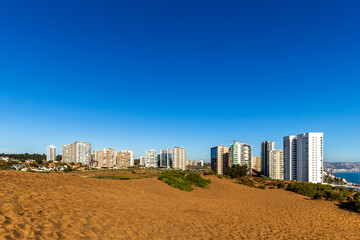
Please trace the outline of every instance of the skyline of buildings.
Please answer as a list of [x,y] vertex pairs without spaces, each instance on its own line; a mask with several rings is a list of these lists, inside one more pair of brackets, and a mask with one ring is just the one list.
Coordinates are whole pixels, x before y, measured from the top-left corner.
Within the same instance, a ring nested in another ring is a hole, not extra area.
[[225,174],[226,168],[236,164],[241,165],[247,165],[249,168],[249,172],[260,169],[262,174],[272,179],[302,181],[316,183],[323,183],[323,133],[310,132],[283,137],[283,150],[275,149],[275,141],[265,141],[261,143],[261,156],[252,156],[251,151],[251,146],[245,143],[235,142],[228,147],[220,145],[210,148],[211,169],[218,174]]
[[[260,171],[266,176],[273,179],[304,181],[316,183],[321,183],[323,180],[323,133],[308,132],[296,135],[291,135],[283,137],[283,150],[275,149],[275,141],[265,141],[261,143],[261,152],[260,156],[252,156],[252,147],[246,143],[242,143],[235,141],[228,148],[224,145],[220,145],[211,148],[210,157],[211,169],[218,174],[224,174],[227,168],[236,165],[246,165],[249,169],[249,173],[253,170]],[[86,142],[75,142],[71,144],[63,145],[62,151],[63,157],[63,161],[67,163],[81,163],[87,166],[101,168],[128,168],[134,166],[134,151],[130,150],[122,150],[118,152],[113,148],[104,148],[104,150],[94,150],[94,154],[91,156],[91,144]],[[186,160],[186,149],[182,147],[175,147],[172,149],[160,149],[160,155],[155,149],[145,150],[145,156],[140,156],[140,165],[149,168],[157,168],[186,170],[186,166],[198,166],[198,160]],[[56,147],[53,145],[48,145],[46,151],[46,155],[47,159],[51,160],[56,158]]]

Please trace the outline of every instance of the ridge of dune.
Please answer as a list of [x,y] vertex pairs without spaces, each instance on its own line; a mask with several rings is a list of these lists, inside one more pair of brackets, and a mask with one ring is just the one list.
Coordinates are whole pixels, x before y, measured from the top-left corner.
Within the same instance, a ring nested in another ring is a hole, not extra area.
[[196,189],[192,192],[184,192],[173,188],[154,178],[122,181],[118,180],[87,178],[62,174],[45,174],[9,171],[0,171],[0,237],[4,239],[360,239],[360,218],[359,214],[338,208],[335,203],[321,200],[310,200],[303,196],[283,190],[266,190],[256,189],[234,183],[230,180],[211,177],[212,181],[209,189]]

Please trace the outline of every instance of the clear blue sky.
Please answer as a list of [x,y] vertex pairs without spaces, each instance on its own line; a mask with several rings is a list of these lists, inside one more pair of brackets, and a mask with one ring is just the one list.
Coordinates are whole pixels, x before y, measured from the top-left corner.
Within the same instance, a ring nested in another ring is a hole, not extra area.
[[0,152],[45,152],[46,145],[55,144],[61,154],[61,145],[77,141],[90,141],[93,150],[111,147],[118,149],[134,149],[136,157],[143,155],[146,149],[171,148],[176,145],[186,147],[188,158],[209,160],[210,147],[221,144],[229,145],[234,139],[244,141],[253,146],[254,156],[259,154],[261,140],[275,140],[277,148],[282,149],[282,136],[312,131],[323,131],[325,140],[325,161],[360,161],[360,1],[267,1],[167,1],[20,1],[14,0],[0,2],[0,137]]

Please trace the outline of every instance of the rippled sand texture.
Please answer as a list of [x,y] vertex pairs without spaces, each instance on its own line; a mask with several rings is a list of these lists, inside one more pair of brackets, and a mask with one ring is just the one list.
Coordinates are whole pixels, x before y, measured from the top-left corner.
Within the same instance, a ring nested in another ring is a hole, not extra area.
[[22,173],[23,172],[0,171],[0,239],[360,239],[360,215],[355,213],[340,209],[332,202],[309,200],[302,196],[282,190],[263,190],[251,188],[234,183],[229,180],[212,177],[212,184],[208,190],[197,189],[192,192],[185,192],[172,188],[156,179],[122,180],[97,179],[60,174]]

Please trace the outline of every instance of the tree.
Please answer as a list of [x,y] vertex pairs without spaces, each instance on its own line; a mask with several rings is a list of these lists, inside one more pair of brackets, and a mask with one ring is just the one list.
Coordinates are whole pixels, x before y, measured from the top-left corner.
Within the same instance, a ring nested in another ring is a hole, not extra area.
[[230,176],[231,178],[235,178],[244,177],[248,175],[249,169],[247,165],[242,165],[236,164],[226,169],[225,174],[226,175]]
[[43,163],[43,160],[38,158],[39,159],[35,159],[35,162],[40,165],[41,164]]
[[62,155],[57,155],[55,161],[59,161],[58,162],[62,160]]

